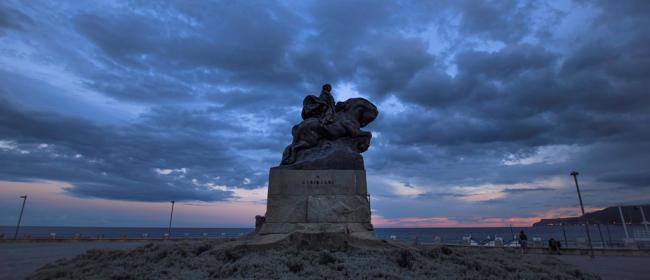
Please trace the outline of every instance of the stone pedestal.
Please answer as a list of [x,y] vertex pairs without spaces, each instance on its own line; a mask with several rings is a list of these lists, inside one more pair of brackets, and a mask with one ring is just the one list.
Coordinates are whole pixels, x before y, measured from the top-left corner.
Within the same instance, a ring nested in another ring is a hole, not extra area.
[[296,170],[272,168],[270,172],[268,194],[266,218],[258,233],[263,235],[270,234],[290,233],[295,231],[314,232],[371,233],[370,205],[368,200],[365,170]]

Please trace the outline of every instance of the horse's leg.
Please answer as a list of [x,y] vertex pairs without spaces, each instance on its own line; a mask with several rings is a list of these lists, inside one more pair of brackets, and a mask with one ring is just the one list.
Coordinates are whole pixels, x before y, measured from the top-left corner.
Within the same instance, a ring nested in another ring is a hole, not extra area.
[[355,138],[359,138],[362,140],[358,144],[357,146],[360,151],[363,152],[367,150],[369,148],[370,142],[372,135],[371,133],[366,131],[358,130],[358,132]]
[[292,146],[293,151],[291,152],[294,154],[294,158],[296,153],[296,152],[303,149],[309,148],[313,146],[315,146],[314,145],[306,141],[301,141]]
[[295,162],[296,160],[297,152],[300,150],[308,148],[314,146],[314,145],[306,141],[300,141],[287,147],[287,151],[285,151],[285,153],[289,152],[285,159],[283,159],[282,163],[285,164],[291,164]]
[[283,157],[281,163],[284,164],[290,164],[294,162],[295,161],[295,157],[293,155],[293,150],[292,148],[293,144],[289,144],[285,149],[283,153]]
[[292,127],[292,134],[293,140],[291,144],[286,147],[283,153],[282,165],[283,164],[291,164],[295,162],[296,160],[296,146],[301,142],[300,137],[301,139],[300,130],[300,124]]

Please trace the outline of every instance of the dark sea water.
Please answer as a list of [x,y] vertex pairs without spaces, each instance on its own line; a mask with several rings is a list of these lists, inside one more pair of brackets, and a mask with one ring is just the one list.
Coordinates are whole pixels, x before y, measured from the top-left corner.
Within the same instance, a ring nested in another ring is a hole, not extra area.
[[[522,229],[530,239],[539,238],[546,244],[547,239],[554,238],[565,244],[565,239],[569,245],[575,244],[576,238],[586,238],[585,226],[573,225],[563,227],[557,226],[531,227],[517,227],[463,228],[375,228],[375,237],[382,239],[389,239],[394,238],[398,240],[411,241],[417,236],[419,242],[433,242],[435,236],[440,237],[444,243],[453,244],[461,244],[464,236],[471,236],[477,243],[481,244],[496,236],[507,242],[513,239],[511,232],[516,234]],[[26,226],[20,228],[19,237],[29,235],[33,238],[48,238],[54,233],[57,238],[72,238],[78,235],[82,238],[95,238],[100,234],[105,238],[140,238],[144,237],[155,238],[163,237],[167,232],[167,228],[106,227],[62,227],[40,226]],[[197,238],[204,237],[237,237],[252,232],[253,228],[172,228],[171,235],[175,237]],[[590,225],[591,236],[595,246],[601,246],[604,242],[614,246],[621,245],[625,234],[622,226],[616,225]],[[643,238],[646,233],[642,225],[628,226],[629,237]],[[15,226],[0,226],[0,235],[4,235],[5,239],[14,238]]]

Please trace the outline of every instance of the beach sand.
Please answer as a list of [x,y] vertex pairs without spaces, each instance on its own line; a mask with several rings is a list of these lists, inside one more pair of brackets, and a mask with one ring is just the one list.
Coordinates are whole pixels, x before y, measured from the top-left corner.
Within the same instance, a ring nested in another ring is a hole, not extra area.
[[415,247],[397,242],[361,239],[342,234],[309,234],[295,233],[289,236],[269,237],[262,239],[214,240],[187,242],[151,243],[129,251],[119,250],[92,250],[71,259],[63,259],[44,266],[29,276],[28,279],[74,278],[81,279],[197,279],[220,278],[307,279],[361,279],[368,278],[401,279],[409,278],[424,279],[600,279],[595,276],[550,256],[542,255],[522,254],[515,252],[439,246],[435,247]]

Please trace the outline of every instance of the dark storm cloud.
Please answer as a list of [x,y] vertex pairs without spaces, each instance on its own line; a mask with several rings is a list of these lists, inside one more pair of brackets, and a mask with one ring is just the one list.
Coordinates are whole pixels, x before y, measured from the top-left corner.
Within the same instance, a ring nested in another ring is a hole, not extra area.
[[[255,187],[264,183],[264,176],[251,176],[249,184],[244,182],[246,174],[251,174],[251,168],[239,161],[244,158],[236,156],[230,148],[217,138],[210,136],[209,132],[230,130],[238,131],[237,127],[225,124],[220,125],[218,121],[205,122],[206,115],[201,112],[186,112],[161,108],[144,116],[142,122],[124,127],[100,126],[83,119],[67,117],[52,113],[20,111],[4,100],[1,104],[0,125],[2,136],[18,143],[17,149],[0,153],[5,163],[1,174],[4,179],[32,178],[64,181],[72,184],[68,191],[75,195],[127,200],[166,201],[171,199],[211,201],[229,198],[231,193],[210,188],[204,184],[210,183],[229,186]],[[163,170],[169,174],[158,174],[157,169]]]
[[[461,52],[456,55],[458,74],[453,78],[439,71],[425,79],[414,79],[410,85],[412,90],[404,94],[403,100],[417,104],[416,108],[398,118],[389,119],[384,125],[392,127],[418,127],[409,133],[397,132],[395,138],[401,143],[429,143],[438,145],[500,142],[526,144],[532,146],[595,141],[599,139],[619,136],[636,140],[647,135],[640,122],[630,122],[630,117],[645,121],[650,102],[648,95],[635,87],[647,84],[647,79],[636,79],[633,84],[612,82],[607,77],[599,78],[563,74],[568,64],[575,64],[570,56],[559,68],[557,62],[559,55],[550,52],[539,46],[518,45],[504,48],[496,52]],[[591,69],[590,73],[598,73],[598,69]]]
[[[165,4],[151,8],[153,13],[146,14],[138,13],[138,8],[124,9],[118,13],[100,14],[96,12],[74,16],[73,20],[76,30],[100,48],[109,62],[126,67],[113,67],[113,73],[107,74],[102,72],[94,73],[91,84],[106,94],[122,99],[150,102],[160,99],[176,100],[190,98],[203,93],[194,87],[207,82],[212,85],[242,86],[271,85],[287,88],[299,81],[285,55],[301,22],[287,7],[269,2],[265,5],[250,3],[195,3],[186,7]],[[216,17],[211,15],[213,11],[227,11]],[[216,90],[212,87],[208,92]]]
[[221,118],[214,114],[208,110],[195,109],[191,110],[178,108],[170,106],[154,107],[150,112],[145,113],[140,117],[147,126],[152,129],[157,129],[162,131],[171,130],[194,132],[219,131],[240,131],[245,129],[245,128]]
[[557,55],[549,52],[541,46],[533,46],[525,44],[506,47],[494,53],[471,51],[460,53],[456,56],[456,62],[461,73],[467,75],[475,75],[490,80],[510,80],[516,75],[521,75],[525,72],[534,72],[554,66]]
[[384,38],[380,37],[373,40],[372,44],[378,44],[371,49],[361,49],[354,53],[349,62],[357,68],[355,74],[364,89],[378,97],[382,97],[390,93],[398,91],[403,88],[414,75],[434,61],[433,56],[427,53],[427,44],[420,39],[412,39],[400,37],[388,37]]
[[503,192],[510,193],[524,193],[531,192],[548,191],[552,191],[556,189],[545,187],[537,187],[535,188],[507,188],[503,190]]
[[[277,165],[283,148],[290,142],[291,126],[299,121],[300,104],[305,93],[317,94],[322,83],[348,84],[379,105],[382,114],[367,128],[375,133],[372,146],[365,156],[368,173],[406,183],[425,193],[414,196],[421,207],[391,212],[398,204],[384,200],[375,205],[383,215],[430,215],[429,201],[438,198],[467,206],[467,210],[504,216],[510,212],[498,207],[508,201],[508,197],[541,193],[553,197],[557,208],[574,202],[561,188],[571,183],[566,170],[579,169],[587,181],[586,198],[603,205],[610,187],[644,187],[647,172],[637,169],[649,158],[650,84],[650,25],[646,1],[568,3],[564,6],[536,1],[456,1],[429,3],[359,1],[267,2],[170,2],[147,5],[140,3],[97,4],[80,7],[70,3],[50,3],[32,6],[12,3],[0,5],[0,27],[5,30],[11,51],[2,51],[0,88],[9,101],[2,103],[2,137],[12,147],[0,151],[3,162],[12,162],[0,170],[4,180],[58,180],[71,183],[70,193],[75,195],[149,201],[180,200],[223,200],[232,196],[231,192],[214,190],[215,185],[250,188],[264,186],[269,166]],[[498,184],[506,198],[489,199],[475,205],[463,200],[468,194],[447,188]],[[136,106],[135,118],[108,124],[93,110],[106,104]],[[389,185],[377,179],[377,197],[400,198]],[[517,206],[522,214],[529,215],[542,201]],[[93,102],[81,102],[89,91],[107,99]],[[25,65],[17,63],[32,53],[38,54]],[[553,178],[567,180],[552,186],[545,184]],[[442,205],[434,210],[448,211],[450,205]],[[72,89],[77,95],[58,94]],[[56,17],[43,16],[61,10]]]
[[112,97],[132,101],[148,103],[154,102],[159,103],[172,103],[182,101],[189,101],[195,98],[192,86],[182,79],[177,77],[160,74],[143,74],[136,72],[131,76],[127,73],[112,74],[102,73],[93,75],[93,81],[87,83],[98,90],[107,94]]
[[418,7],[412,7],[407,4],[389,3],[378,5],[372,1],[335,1],[330,3],[318,2],[308,8],[310,20],[306,29],[309,35],[302,41],[303,47],[289,55],[301,78],[309,83],[319,84],[323,81],[354,81],[364,93],[380,98],[403,87],[416,73],[434,61],[434,56],[427,52],[428,43],[419,38],[399,34],[414,27],[407,22],[411,12],[418,10]]
[[33,23],[32,19],[28,16],[20,11],[4,5],[5,4],[0,4],[0,28],[5,28],[12,29],[23,30],[25,25]]
[[[482,145],[487,148],[503,149],[512,144],[528,144],[532,146],[537,141],[536,137],[545,137],[544,133],[553,129],[553,125],[550,121],[534,118],[512,119],[497,119],[483,118],[477,115],[462,115],[452,112],[447,113],[431,111],[424,108],[414,107],[410,112],[400,116],[386,118],[382,124],[378,124],[378,129],[386,132],[392,143],[406,146],[413,145],[426,145],[451,146],[464,152],[477,150],[481,147],[474,145]],[[491,144],[500,143],[502,147]]]
[[632,188],[645,188],[650,187],[650,172],[646,171],[642,172],[630,172],[616,173],[602,176],[597,180],[605,182],[621,184],[625,187]]
[[459,1],[454,4],[458,5],[456,8],[461,17],[458,28],[461,33],[468,35],[477,35],[484,38],[494,40],[498,40],[506,42],[516,42],[530,33],[531,29],[532,12],[534,7],[534,2],[507,0],[509,1],[497,1],[493,2],[489,1]]

